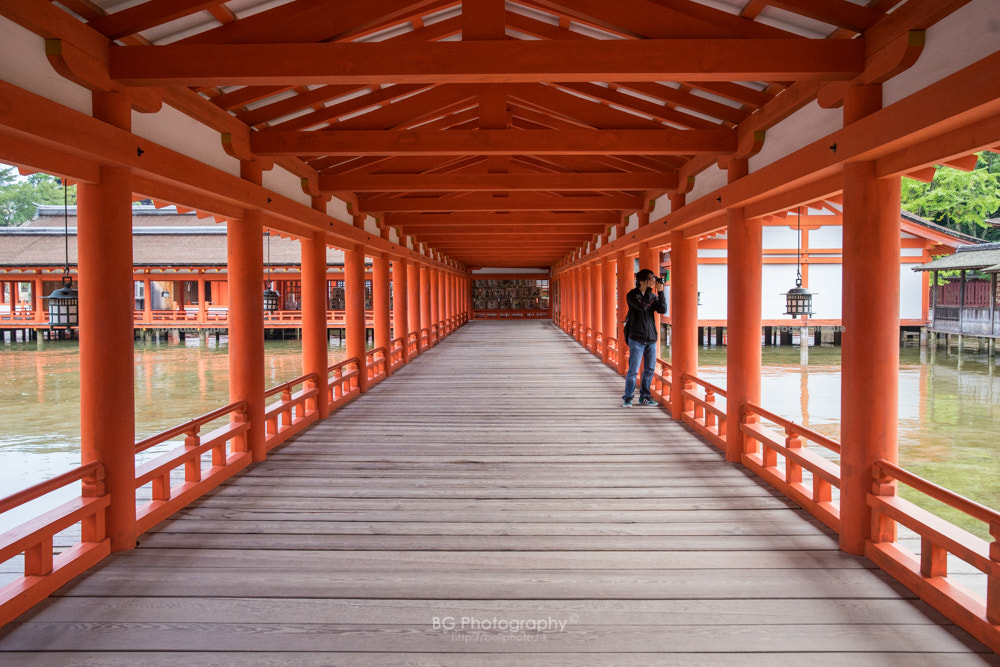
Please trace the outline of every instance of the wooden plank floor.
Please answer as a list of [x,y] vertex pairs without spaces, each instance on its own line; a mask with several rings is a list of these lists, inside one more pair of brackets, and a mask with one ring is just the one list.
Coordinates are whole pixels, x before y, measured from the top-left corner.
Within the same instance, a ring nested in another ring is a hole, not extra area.
[[61,589],[55,597],[0,632],[0,664],[41,665],[617,664],[748,665],[792,664],[873,665],[997,664],[997,658],[862,559],[841,554],[830,533],[655,408],[619,408],[622,380],[548,322],[472,322],[330,419],[312,428],[259,465],[142,538],[138,550],[118,555]]

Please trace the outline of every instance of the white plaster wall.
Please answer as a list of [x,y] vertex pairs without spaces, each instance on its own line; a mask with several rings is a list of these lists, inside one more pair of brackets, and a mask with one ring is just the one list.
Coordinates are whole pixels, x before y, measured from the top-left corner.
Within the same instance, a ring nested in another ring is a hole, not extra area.
[[698,265],[698,290],[701,294],[701,304],[698,308],[698,319],[726,319],[728,306],[727,295],[727,266],[723,264]]
[[754,172],[782,158],[798,149],[842,128],[842,114],[840,109],[823,109],[813,102],[790,116],[766,132],[765,140],[761,152],[749,159],[749,170]]
[[275,167],[263,173],[262,183],[264,187],[278,194],[280,194],[306,206],[311,208],[311,198],[302,191],[300,178],[276,164]]
[[784,293],[795,285],[796,265],[768,265],[762,267],[762,319],[780,319],[785,317],[785,298]]
[[727,172],[718,168],[717,163],[713,165],[696,176],[694,185],[691,192],[686,196],[686,202],[689,203],[709,194],[726,185],[728,180]]
[[1000,50],[1000,3],[996,0],[973,0],[965,6],[944,19],[927,31],[925,47],[915,65],[883,85],[883,104],[887,106],[900,100],[933,82],[940,80],[985,57]]
[[91,95],[90,91],[69,81],[56,73],[46,58],[43,38],[0,15],[0,79],[88,115],[92,115]]
[[901,257],[921,257],[924,251],[920,248],[901,248]]
[[819,227],[819,229],[809,230],[808,234],[809,248],[841,249],[843,242],[843,227],[839,225],[835,225]]
[[[807,289],[814,294],[813,303],[814,319],[842,319],[842,264],[836,264],[810,264],[808,268],[809,279]],[[794,266],[791,266],[792,276],[785,290],[794,286]]]
[[698,258],[727,258],[727,249],[698,249]]
[[912,270],[912,265],[902,264],[900,268],[900,319],[920,319],[922,315],[923,274]]
[[775,249],[793,249],[797,247],[797,230],[784,226],[764,226],[762,232],[762,241],[764,250]]
[[198,122],[165,103],[159,112],[153,114],[132,112],[132,132],[137,135],[232,175],[239,176],[240,172],[239,161],[226,154],[222,147],[220,133]]
[[346,203],[334,197],[327,206],[327,214],[332,217],[340,221],[350,224],[352,223],[352,216],[348,213]]

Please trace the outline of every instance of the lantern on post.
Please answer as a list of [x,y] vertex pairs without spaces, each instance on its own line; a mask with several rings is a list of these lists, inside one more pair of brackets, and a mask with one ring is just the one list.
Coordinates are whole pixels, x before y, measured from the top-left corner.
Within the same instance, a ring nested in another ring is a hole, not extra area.
[[790,315],[794,318],[801,316],[809,316],[813,315],[812,306],[812,295],[807,289],[802,287],[801,262],[801,207],[797,208],[797,270],[795,287],[785,293],[786,301],[786,315]]
[[267,272],[267,286],[263,293],[263,310],[266,312],[273,312],[279,310],[279,304],[280,296],[277,292],[273,290],[273,284],[270,277],[270,232],[266,231],[264,235],[266,239],[267,247],[267,260],[266,264]]
[[43,298],[48,301],[49,327],[54,328],[59,327],[69,329],[79,327],[79,314],[78,291],[74,288],[70,273],[68,257],[68,179],[61,179],[64,191],[64,233],[65,259],[62,286]]

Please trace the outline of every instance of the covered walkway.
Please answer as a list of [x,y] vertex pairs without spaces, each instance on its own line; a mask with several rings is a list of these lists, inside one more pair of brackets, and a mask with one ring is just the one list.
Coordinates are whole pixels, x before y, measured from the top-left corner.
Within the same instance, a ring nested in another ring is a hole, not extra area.
[[620,409],[621,377],[547,321],[470,323],[332,416],[140,539],[139,549],[113,555],[0,632],[0,663],[22,665],[399,664],[407,661],[438,664],[793,664],[988,664],[997,658],[865,559],[840,552],[836,536],[656,408]]

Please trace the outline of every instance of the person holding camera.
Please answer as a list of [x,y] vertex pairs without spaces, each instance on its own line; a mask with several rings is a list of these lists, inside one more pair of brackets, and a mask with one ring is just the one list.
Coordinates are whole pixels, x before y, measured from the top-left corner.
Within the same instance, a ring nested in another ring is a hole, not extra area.
[[627,293],[626,299],[628,310],[626,321],[626,335],[629,352],[629,361],[622,407],[631,407],[640,363],[644,361],[639,396],[639,405],[657,405],[650,392],[657,356],[657,341],[658,335],[655,317],[655,313],[666,314],[666,305],[663,280],[650,269],[642,269],[636,275],[636,287]]

